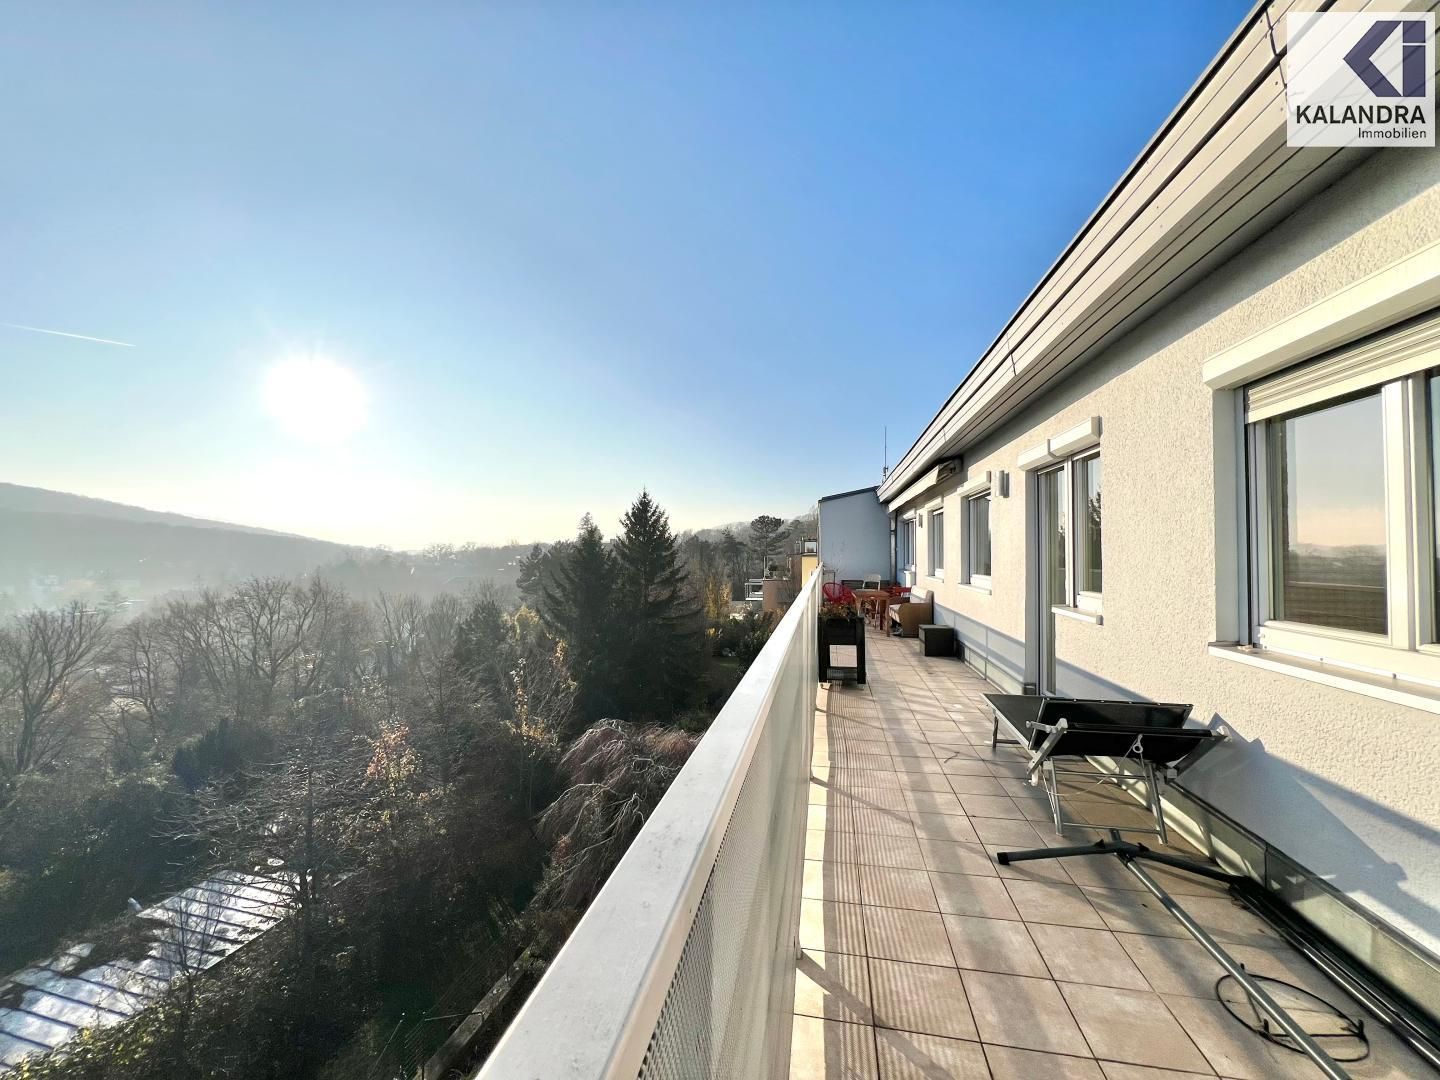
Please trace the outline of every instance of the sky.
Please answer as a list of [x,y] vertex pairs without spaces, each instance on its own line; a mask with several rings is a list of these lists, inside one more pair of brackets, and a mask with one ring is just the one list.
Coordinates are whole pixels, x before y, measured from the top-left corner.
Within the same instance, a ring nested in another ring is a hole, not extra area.
[[365,545],[556,540],[589,511],[607,533],[642,487],[652,491],[679,530],[804,511],[823,495],[871,484],[902,454],[1237,26],[1249,4],[1223,0],[967,5],[918,2],[326,4],[7,4],[0,32],[0,479]]

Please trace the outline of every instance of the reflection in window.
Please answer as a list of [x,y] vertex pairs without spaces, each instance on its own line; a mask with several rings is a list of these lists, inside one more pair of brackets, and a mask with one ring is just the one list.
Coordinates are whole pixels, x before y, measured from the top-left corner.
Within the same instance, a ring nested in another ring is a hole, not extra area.
[[965,504],[968,517],[967,528],[967,540],[968,548],[967,559],[970,576],[988,577],[991,573],[990,497],[989,493],[969,499]]
[[1382,417],[1379,393],[1269,422],[1270,508],[1273,545],[1275,617],[1282,620],[1378,634],[1387,632],[1385,500]]
[[1432,560],[1435,564],[1432,582],[1435,602],[1432,609],[1433,640],[1440,641],[1440,375],[1432,375],[1427,380],[1430,451],[1430,471],[1432,490]]
[[936,511],[931,514],[930,524],[931,528],[930,540],[932,572],[942,572],[944,568],[944,520],[942,511]]
[[914,569],[915,525],[914,519],[901,521],[897,537],[897,546],[898,564],[901,569]]
[[1065,470],[1056,470],[1040,475],[1042,504],[1045,508],[1044,546],[1046,587],[1045,594],[1050,604],[1068,604],[1068,587],[1066,579],[1066,537],[1067,499],[1064,481]]
[[1077,560],[1078,588],[1080,592],[1099,594],[1102,590],[1102,551],[1101,488],[1101,459],[1097,456],[1077,461],[1077,514],[1082,518],[1078,534],[1080,549]]

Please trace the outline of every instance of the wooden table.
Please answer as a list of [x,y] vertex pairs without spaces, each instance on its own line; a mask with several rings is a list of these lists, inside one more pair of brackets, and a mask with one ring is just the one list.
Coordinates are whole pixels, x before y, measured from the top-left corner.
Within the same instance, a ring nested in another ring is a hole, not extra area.
[[868,613],[873,610],[877,617],[877,624],[883,631],[885,611],[892,597],[888,590],[876,589],[860,589],[854,591],[855,598],[862,612]]

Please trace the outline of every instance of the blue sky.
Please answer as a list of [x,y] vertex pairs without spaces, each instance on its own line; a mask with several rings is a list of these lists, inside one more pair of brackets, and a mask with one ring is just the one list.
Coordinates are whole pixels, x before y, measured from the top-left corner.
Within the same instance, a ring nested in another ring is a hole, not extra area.
[[885,424],[894,462],[1213,56],[1249,5],[1233,2],[976,5],[919,3],[620,3],[178,5],[25,5],[0,20],[0,245],[0,321],[126,342],[132,348],[0,326],[0,479],[360,543],[557,539],[589,510],[608,532],[634,493],[648,486],[682,529],[803,510],[821,495],[878,481]]

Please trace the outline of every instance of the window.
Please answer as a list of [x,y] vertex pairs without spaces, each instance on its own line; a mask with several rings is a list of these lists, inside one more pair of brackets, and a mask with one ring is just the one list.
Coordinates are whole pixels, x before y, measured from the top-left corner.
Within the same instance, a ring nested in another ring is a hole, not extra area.
[[1430,639],[1440,641],[1440,378],[1432,376],[1427,379],[1428,451],[1428,463],[1431,481],[1430,500],[1432,513],[1429,521],[1430,539],[1431,606]]
[[1039,497],[1045,529],[1041,553],[1046,565],[1046,590],[1051,604],[1096,613],[1101,610],[1103,571],[1102,471],[1100,454],[1091,451],[1039,474]]
[[1440,410],[1440,369],[1434,368],[1440,337],[1440,317],[1431,314],[1267,379],[1244,390],[1248,486],[1250,643],[1260,648],[1372,674],[1440,683]]
[[1384,636],[1387,629],[1383,424],[1379,392],[1349,401],[1270,421],[1267,425],[1273,618]]
[[944,518],[942,509],[930,512],[929,519],[929,534],[930,564],[932,576],[943,578],[944,572]]
[[987,589],[991,588],[991,538],[990,523],[991,493],[987,491],[964,500],[965,560],[965,581],[977,587]]
[[1101,505],[1102,473],[1100,457],[1096,455],[1077,460],[1075,464],[1077,537],[1078,549],[1076,561],[1078,594],[1100,597],[1102,589],[1102,528]]
[[916,522],[913,517],[899,521],[897,526],[896,547],[897,570],[902,572],[907,571],[913,572],[915,568],[915,534]]

